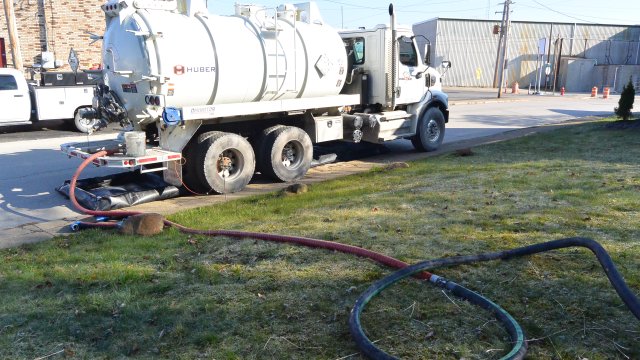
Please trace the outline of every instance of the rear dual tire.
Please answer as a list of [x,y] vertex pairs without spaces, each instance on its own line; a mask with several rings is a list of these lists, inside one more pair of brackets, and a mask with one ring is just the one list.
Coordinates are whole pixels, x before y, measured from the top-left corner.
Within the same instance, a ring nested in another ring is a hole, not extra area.
[[213,131],[199,135],[196,142],[191,143],[185,148],[184,155],[186,162],[183,168],[184,172],[184,181],[187,187],[195,192],[208,194],[212,192],[220,194],[231,193],[241,191],[248,185],[255,171],[255,157],[252,147],[246,139],[236,134]]
[[256,150],[258,167],[261,173],[277,181],[286,182],[297,180],[305,176],[311,165],[313,154],[313,145],[307,133],[303,130],[297,127],[278,125],[264,130],[261,135]]
[[190,191],[200,194],[208,194],[212,192],[220,194],[237,192],[243,190],[249,183],[256,168],[256,156],[259,171],[268,177],[281,182],[288,182],[300,179],[305,176],[311,165],[313,150],[311,141],[307,133],[300,128],[282,125],[278,125],[264,130],[261,134],[256,145],[255,152],[250,143],[244,138],[235,134],[216,131],[202,133],[188,144],[183,151],[185,162],[183,166],[183,179],[185,187]]

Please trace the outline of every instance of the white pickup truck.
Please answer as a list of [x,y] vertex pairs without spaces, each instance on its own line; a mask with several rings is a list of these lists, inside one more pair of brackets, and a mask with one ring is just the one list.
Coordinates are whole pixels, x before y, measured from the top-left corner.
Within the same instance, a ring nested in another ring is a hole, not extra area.
[[60,119],[68,120],[78,131],[86,133],[92,131],[96,119],[85,119],[81,117],[83,110],[91,108],[94,92],[94,85],[54,86],[35,86],[28,84],[22,72],[11,68],[0,68],[0,126],[30,124],[38,121]]

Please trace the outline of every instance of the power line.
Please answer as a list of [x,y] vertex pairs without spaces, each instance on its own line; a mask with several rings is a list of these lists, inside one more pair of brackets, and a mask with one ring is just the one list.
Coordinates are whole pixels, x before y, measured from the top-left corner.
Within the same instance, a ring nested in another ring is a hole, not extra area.
[[[634,21],[617,18],[598,17],[594,16],[590,16],[586,15],[576,14],[578,16],[584,18],[598,19],[603,20],[618,21],[622,20],[626,22],[633,23]],[[521,4],[521,6],[530,8],[534,9],[545,10],[549,10],[548,8],[534,6],[523,4]],[[594,23],[595,22],[580,19],[572,16],[566,15],[565,14],[561,12],[557,12],[558,13],[565,16],[583,21],[585,21],[590,23]],[[556,11],[551,10],[551,11],[555,12]]]
[[[483,7],[481,8],[475,8],[460,10],[452,10],[436,11],[438,12],[431,10],[426,11],[404,10],[393,10],[399,13],[405,13],[422,14],[445,13],[461,13],[469,11],[473,11],[482,9],[486,9]],[[347,23],[351,22],[355,22],[360,20],[367,19],[371,18],[371,15],[366,15],[368,16],[364,16],[353,19],[348,19]]]
[[576,17],[559,11],[553,9],[543,4],[536,0],[533,0],[533,2],[541,6],[542,6],[548,10],[562,15],[567,17],[582,21],[584,22],[593,23],[595,24],[595,22],[594,22]]
[[386,8],[376,7],[371,7],[367,6],[357,5],[352,4],[339,1],[331,0],[319,0],[321,1],[333,3],[341,5],[353,7],[353,8],[366,9],[382,11],[387,10]]

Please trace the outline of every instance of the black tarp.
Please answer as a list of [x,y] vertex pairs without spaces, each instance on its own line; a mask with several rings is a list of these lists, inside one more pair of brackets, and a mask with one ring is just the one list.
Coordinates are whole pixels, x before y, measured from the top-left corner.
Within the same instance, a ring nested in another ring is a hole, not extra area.
[[[83,179],[77,181],[75,194],[78,201],[85,208],[92,210],[112,210],[154,201],[178,197],[180,194],[179,188],[164,182],[161,176],[152,173],[126,172],[108,176]],[[55,189],[67,197],[69,197],[70,180],[66,180],[62,186]]]

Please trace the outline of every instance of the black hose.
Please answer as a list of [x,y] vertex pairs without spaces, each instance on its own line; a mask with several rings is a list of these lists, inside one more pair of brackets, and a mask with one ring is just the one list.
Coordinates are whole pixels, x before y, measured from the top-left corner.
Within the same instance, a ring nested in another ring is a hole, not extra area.
[[[442,266],[449,258],[425,261],[402,269],[376,282],[365,291],[357,300],[350,314],[349,325],[352,336],[360,350],[370,359],[383,360],[397,360],[397,358],[379,349],[365,334],[361,324],[360,317],[364,308],[371,299],[393,284],[420,271],[424,268],[431,268]],[[527,349],[524,333],[517,321],[507,312],[498,305],[486,298],[453,282],[433,274],[429,281],[448,290],[454,295],[490,311],[503,326],[508,333],[514,346],[510,352],[501,359],[523,359]]]
[[636,295],[632,292],[615,266],[611,258],[604,248],[597,242],[589,238],[577,237],[572,237],[513,249],[502,252],[501,259],[508,259],[525,255],[529,255],[556,249],[570,247],[585,247],[593,252],[601,265],[610,282],[622,300],[638,320],[640,320],[640,301]]
[[[595,254],[611,283],[620,297],[632,313],[640,320],[640,301],[629,288],[616,268],[611,258],[601,245],[592,239],[577,237],[573,237],[497,252],[474,255],[453,257],[424,261],[399,270],[375,283],[360,296],[352,310],[349,321],[350,330],[355,341],[362,352],[372,359],[395,359],[395,358],[376,347],[365,335],[360,322],[360,316],[367,303],[386,288],[399,281],[417,272],[438,267],[458,265],[490,260],[505,259],[538,253],[566,247],[585,247],[589,249]],[[489,300],[459,285],[432,274],[430,281],[449,290],[455,295],[491,311],[508,332],[514,345],[513,349],[501,359],[522,359],[526,352],[526,344],[522,331],[517,323],[507,312]]]

